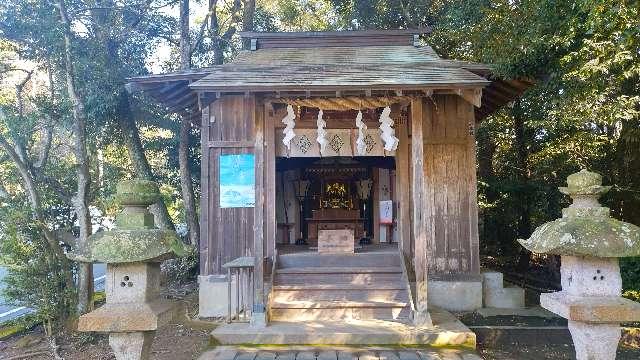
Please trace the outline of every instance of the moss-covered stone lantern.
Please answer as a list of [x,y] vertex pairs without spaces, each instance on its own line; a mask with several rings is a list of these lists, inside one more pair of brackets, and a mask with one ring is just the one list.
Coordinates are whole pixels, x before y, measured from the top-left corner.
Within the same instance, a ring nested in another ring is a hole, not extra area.
[[78,249],[69,255],[71,259],[83,262],[99,262],[107,264],[106,281],[106,304],[98,309],[80,317],[78,324],[78,331],[109,332],[109,342],[118,360],[148,359],[155,330],[171,320],[175,306],[169,301],[160,298],[160,263],[164,260],[184,254],[184,246],[174,231],[158,229],[154,226],[153,217],[147,207],[160,199],[160,193],[155,182],[141,180],[122,181],[117,186],[116,200],[123,206],[123,210],[116,217],[116,230],[100,232],[90,236],[87,248]]
[[622,283],[618,261],[620,257],[640,256],[640,227],[611,218],[608,208],[601,206],[598,201],[599,197],[609,191],[610,186],[602,186],[602,178],[599,174],[583,170],[567,177],[568,187],[561,187],[560,191],[573,199],[571,206],[564,209],[562,218],[544,224],[537,228],[529,239],[519,241],[523,246],[533,252],[561,255],[561,277],[562,291],[540,295],[540,302],[543,307],[567,319],[569,328],[573,339],[578,360],[594,360],[615,359],[616,351],[621,334],[620,322],[640,321],[640,304],[621,297]]

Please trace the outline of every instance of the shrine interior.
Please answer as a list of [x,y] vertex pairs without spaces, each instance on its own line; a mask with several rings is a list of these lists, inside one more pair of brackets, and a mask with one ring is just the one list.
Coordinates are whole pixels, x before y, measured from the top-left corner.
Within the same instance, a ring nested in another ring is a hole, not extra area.
[[395,163],[393,156],[355,156],[353,157],[340,157],[276,158],[276,219],[277,223],[276,242],[277,246],[288,251],[301,251],[317,248],[319,231],[345,229],[353,231],[356,249],[375,244],[393,244],[398,241],[394,231],[393,206],[396,191],[394,187]]

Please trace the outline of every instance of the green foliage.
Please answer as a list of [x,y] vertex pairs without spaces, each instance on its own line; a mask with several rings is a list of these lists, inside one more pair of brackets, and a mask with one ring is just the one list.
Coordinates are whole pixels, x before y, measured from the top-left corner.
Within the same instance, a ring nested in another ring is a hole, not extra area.
[[75,299],[75,290],[66,288],[64,274],[67,269],[51,255],[46,242],[37,226],[33,223],[29,209],[8,206],[5,202],[0,208],[0,227],[4,230],[0,235],[0,264],[7,269],[2,296],[7,302],[17,306],[25,306],[35,310],[34,319],[38,322],[45,324],[48,330],[61,326],[59,321],[67,318],[72,310]]
[[179,284],[195,280],[199,272],[199,251],[194,247],[187,247],[185,256],[168,260],[162,264],[162,270],[166,275],[170,282]]

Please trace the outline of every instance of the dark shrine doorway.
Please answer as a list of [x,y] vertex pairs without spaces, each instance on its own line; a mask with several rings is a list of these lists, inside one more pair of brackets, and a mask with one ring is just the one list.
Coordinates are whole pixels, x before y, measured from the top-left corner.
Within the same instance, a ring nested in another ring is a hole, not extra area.
[[[317,246],[319,231],[326,230],[348,229],[353,231],[356,246],[365,246],[370,244],[393,243],[397,241],[393,206],[395,198],[395,160],[393,156],[357,156],[353,157],[280,157],[276,158],[276,246],[303,245],[313,248]],[[380,210],[388,208],[386,215]]]

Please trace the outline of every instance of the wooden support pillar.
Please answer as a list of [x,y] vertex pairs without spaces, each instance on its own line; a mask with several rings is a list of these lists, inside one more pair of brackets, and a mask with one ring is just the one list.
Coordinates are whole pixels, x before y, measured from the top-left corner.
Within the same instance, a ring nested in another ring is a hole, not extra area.
[[254,109],[252,112],[255,123],[255,144],[254,148],[255,164],[255,194],[254,217],[254,256],[255,260],[254,273],[254,305],[252,311],[251,325],[257,327],[262,327],[266,326],[266,308],[264,298],[264,204],[265,200],[264,177],[264,137],[265,127],[264,106],[260,105],[256,105],[256,100],[255,96],[245,97],[245,108],[250,109]]
[[416,312],[414,315],[414,324],[421,326],[432,326],[431,318],[428,312],[427,299],[427,255],[426,202],[425,196],[424,165],[423,117],[425,113],[425,109],[424,98],[418,98],[411,101],[411,134],[412,138],[411,145],[411,158],[413,163],[412,172],[412,195],[411,204],[413,211],[413,231],[415,244],[414,259],[416,279]]
[[408,120],[405,123],[396,125],[396,134],[399,139],[399,143],[396,152],[396,166],[395,187],[397,203],[397,212],[396,216],[397,222],[397,229],[399,237],[399,247],[402,255],[407,259],[411,259],[410,216],[410,198],[409,189],[410,185],[409,166],[409,161],[410,153],[408,133]]
[[265,246],[266,244],[265,255],[272,258],[275,252],[277,219],[276,218],[276,190],[275,147],[276,143],[275,136],[275,125],[274,112],[271,103],[265,103],[263,107],[264,109],[264,129],[265,133],[264,138],[264,172],[265,176],[264,183],[264,210]]
[[379,201],[380,201],[379,172],[380,168],[374,167],[372,173],[372,187],[371,191],[373,220],[372,232],[370,235],[373,244],[380,244],[380,218]]
[[209,254],[209,181],[210,173],[209,169],[210,161],[209,135],[210,131],[210,114],[209,110],[210,106],[209,104],[201,108],[201,112],[202,116],[201,121],[201,167],[201,195],[200,242],[199,246],[200,264],[200,275],[210,275],[212,272]]

